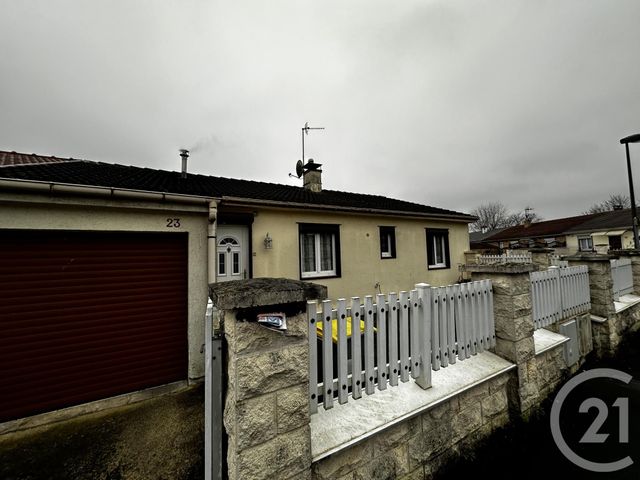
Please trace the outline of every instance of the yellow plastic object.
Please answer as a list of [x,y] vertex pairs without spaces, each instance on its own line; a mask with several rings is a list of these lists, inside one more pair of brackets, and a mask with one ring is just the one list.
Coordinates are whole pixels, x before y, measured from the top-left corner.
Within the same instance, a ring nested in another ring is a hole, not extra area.
[[[338,323],[337,319],[332,319],[332,341],[337,344],[338,341]],[[346,328],[347,338],[351,337],[352,331],[352,326],[351,317],[346,317]],[[324,322],[318,322],[316,326],[316,332],[318,337],[323,339],[323,326]],[[360,320],[360,333],[364,333],[365,326],[365,322],[362,320]]]

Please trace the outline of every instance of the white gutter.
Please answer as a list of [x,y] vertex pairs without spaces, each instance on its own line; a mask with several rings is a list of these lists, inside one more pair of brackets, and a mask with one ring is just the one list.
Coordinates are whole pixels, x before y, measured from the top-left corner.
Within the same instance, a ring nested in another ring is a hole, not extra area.
[[0,188],[6,188],[53,193],[66,193],[91,195],[103,197],[113,197],[152,201],[161,201],[181,203],[200,204],[207,204],[215,200],[214,197],[210,197],[182,194],[157,192],[122,188],[82,185],[30,180],[0,178]]

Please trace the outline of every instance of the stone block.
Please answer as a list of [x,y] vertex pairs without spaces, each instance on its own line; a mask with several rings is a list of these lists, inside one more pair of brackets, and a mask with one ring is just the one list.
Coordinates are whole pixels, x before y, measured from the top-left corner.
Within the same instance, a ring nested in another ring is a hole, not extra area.
[[425,476],[424,468],[423,466],[419,466],[411,471],[405,475],[403,475],[396,480],[424,480]]
[[[450,418],[452,414],[451,406],[451,402],[444,402],[432,408],[423,414],[423,417],[427,417],[431,419],[437,420],[446,419]],[[428,429],[424,425],[422,429]]]
[[373,441],[369,440],[338,452],[315,463],[313,468],[316,478],[323,480],[334,479],[348,474],[354,471],[359,466],[372,460],[374,456],[374,445]]
[[456,416],[452,417],[447,441],[453,444],[477,429],[482,425],[482,411],[480,402],[473,404],[465,408],[465,404],[461,401],[462,409]]
[[233,320],[234,325],[232,334],[226,330],[226,337],[229,345],[229,349],[237,354],[243,354],[262,351],[273,350],[290,345],[298,340],[306,343],[308,334],[308,327],[305,313],[291,318],[287,318],[287,331],[283,332],[279,331],[275,331],[264,327],[255,322],[249,322]]
[[507,318],[496,316],[495,328],[496,330],[496,337],[508,340],[515,341],[530,337],[532,337],[535,329],[533,320],[530,314],[523,316]]
[[399,445],[384,455],[375,455],[372,460],[358,467],[355,471],[354,480],[384,479],[395,479],[409,472],[408,463],[407,445]]
[[509,373],[505,373],[493,378],[488,381],[489,393],[492,394],[498,391],[504,390],[504,386],[509,379]]
[[238,452],[247,448],[264,442],[272,438],[277,434],[276,419],[276,394],[272,393],[239,402],[236,406],[235,418],[236,424],[236,445]]
[[235,468],[235,477],[230,475],[231,480],[249,479],[247,478],[258,480],[290,477],[309,469],[311,465],[310,428],[307,426],[296,430],[279,435],[259,445],[237,452]]
[[308,382],[308,345],[298,344],[273,351],[237,357],[236,363],[237,395],[239,400],[283,389],[291,386]]
[[484,382],[479,385],[473,387],[460,393],[458,396],[461,410],[467,409],[471,405],[475,403],[479,403],[483,398],[489,397],[489,382]]
[[277,429],[279,433],[284,432],[309,424],[310,419],[308,393],[308,387],[303,384],[278,391],[276,395],[277,397],[277,407],[276,411],[277,423]]
[[420,434],[422,429],[420,416],[416,416],[398,424],[373,437],[374,447],[374,455],[376,456],[381,455],[398,446],[407,443],[410,438]]
[[514,363],[524,363],[535,355],[535,349],[533,337],[529,337],[516,341],[505,340],[498,337],[496,340],[496,348],[495,350],[496,354]]
[[495,417],[491,418],[491,429],[494,430],[504,427],[510,423],[510,416],[508,411],[496,415]]
[[485,423],[492,418],[498,415],[507,412],[508,408],[508,404],[506,390],[502,389],[481,400],[482,412],[482,416]]
[[435,422],[431,429],[411,438],[408,443],[409,465],[411,470],[426,462],[433,456],[438,454],[452,445],[451,436],[451,430],[449,422]]

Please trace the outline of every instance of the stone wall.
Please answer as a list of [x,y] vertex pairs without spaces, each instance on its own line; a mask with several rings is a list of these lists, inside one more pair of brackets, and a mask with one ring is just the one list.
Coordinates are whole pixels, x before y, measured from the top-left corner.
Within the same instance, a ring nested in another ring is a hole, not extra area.
[[380,432],[357,444],[336,453],[313,464],[312,478],[320,480],[417,479],[429,478],[445,463],[458,455],[463,455],[498,428],[506,425],[509,421],[507,394],[507,384],[510,374],[505,373],[472,388],[421,414]]
[[601,321],[594,321],[592,324],[594,349],[599,357],[614,355],[625,333],[630,331],[640,325],[640,305],[636,304],[622,311],[613,314]]

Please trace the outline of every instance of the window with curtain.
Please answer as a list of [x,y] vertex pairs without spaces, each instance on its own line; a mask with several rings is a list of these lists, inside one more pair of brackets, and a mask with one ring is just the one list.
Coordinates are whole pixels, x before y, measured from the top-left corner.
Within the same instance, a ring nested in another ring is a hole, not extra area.
[[441,269],[450,268],[450,260],[449,245],[448,230],[444,229],[426,229],[427,249],[427,263],[428,269]]
[[300,270],[301,278],[335,277],[340,276],[339,228],[339,225],[313,224],[299,224],[300,250]]

